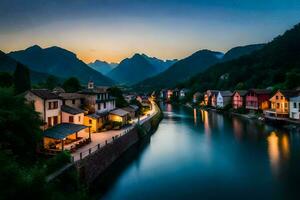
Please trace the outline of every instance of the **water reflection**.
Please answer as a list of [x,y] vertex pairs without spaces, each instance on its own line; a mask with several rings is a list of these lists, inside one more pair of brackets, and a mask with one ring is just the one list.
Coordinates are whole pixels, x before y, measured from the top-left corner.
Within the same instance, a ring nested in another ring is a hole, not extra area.
[[197,111],[194,107],[193,111],[194,119],[194,123],[196,126],[197,122]]
[[241,140],[243,131],[243,127],[241,122],[238,118],[234,118],[232,119],[233,125],[233,129],[235,137],[237,140]]
[[287,135],[285,134],[280,137],[275,131],[272,131],[267,138],[268,146],[268,150],[269,158],[271,166],[271,169],[274,175],[278,176],[279,174],[280,167],[287,161],[289,157],[290,149],[289,139]]
[[208,111],[202,110],[200,110],[203,124],[204,125],[204,129],[206,134],[210,134],[211,131],[210,128],[209,120]]

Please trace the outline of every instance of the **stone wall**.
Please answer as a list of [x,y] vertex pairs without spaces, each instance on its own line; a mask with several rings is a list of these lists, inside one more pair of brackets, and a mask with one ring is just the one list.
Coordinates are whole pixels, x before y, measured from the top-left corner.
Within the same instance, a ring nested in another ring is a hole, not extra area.
[[[127,150],[133,145],[137,143],[140,139],[137,126],[126,134],[114,140],[113,143],[108,144],[97,151],[93,153],[81,160],[76,162],[75,165],[79,174],[80,179],[89,185],[91,183],[99,176],[115,161]],[[158,117],[160,114],[160,112],[147,121],[143,123],[142,127],[148,134],[155,130],[158,124],[153,127],[153,119]],[[158,123],[160,122],[155,122]]]

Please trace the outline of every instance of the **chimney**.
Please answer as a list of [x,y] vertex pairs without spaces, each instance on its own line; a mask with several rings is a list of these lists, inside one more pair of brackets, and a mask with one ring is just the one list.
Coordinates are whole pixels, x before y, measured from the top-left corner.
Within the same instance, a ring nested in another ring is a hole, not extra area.
[[88,89],[94,89],[94,83],[91,79],[88,83]]

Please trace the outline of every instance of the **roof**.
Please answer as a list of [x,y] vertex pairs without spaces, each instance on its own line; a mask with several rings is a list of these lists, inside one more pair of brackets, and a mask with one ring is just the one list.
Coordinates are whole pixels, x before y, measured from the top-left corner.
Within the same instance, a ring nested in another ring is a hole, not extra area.
[[59,96],[47,89],[33,89],[29,91],[31,92],[35,95],[41,98],[46,100],[47,99],[59,99]]
[[43,132],[44,137],[47,137],[57,139],[63,139],[70,135],[71,135],[84,129],[88,127],[83,125],[78,124],[66,123],[62,123],[50,128]]
[[128,112],[134,112],[137,110],[132,107],[128,106],[127,107],[123,107],[122,109]]
[[95,119],[98,119],[103,117],[107,115],[108,113],[109,112],[105,112],[101,113],[93,113],[85,116]]
[[135,109],[135,110],[139,110],[139,106],[135,105],[131,105],[133,104],[129,105],[131,107]]
[[63,93],[66,91],[61,87],[55,87],[52,91],[55,93]]
[[271,90],[265,89],[250,89],[248,92],[252,91],[253,92],[257,94],[270,94],[273,92]]
[[107,89],[109,88],[105,87],[96,87],[92,89],[84,89],[78,93],[85,94],[96,94],[103,93],[107,93]]
[[121,116],[121,117],[129,114],[130,113],[125,110],[118,108],[120,109],[117,109],[110,111],[110,114]]
[[197,92],[193,94],[197,96],[199,95],[200,97],[201,93],[200,92]]
[[246,95],[248,91],[246,90],[237,90],[233,92],[236,93],[237,93],[241,96],[245,96]]
[[60,93],[59,96],[60,97],[63,99],[78,99],[83,98],[83,95],[78,93]]
[[293,97],[298,96],[300,91],[294,90],[279,90],[279,92],[281,92],[284,96],[285,98],[289,98]]
[[228,97],[232,96],[233,93],[230,91],[219,91],[222,97]]
[[74,115],[82,113],[84,113],[84,110],[82,110],[78,108],[71,107],[66,105],[62,105],[61,108],[62,111],[70,114]]

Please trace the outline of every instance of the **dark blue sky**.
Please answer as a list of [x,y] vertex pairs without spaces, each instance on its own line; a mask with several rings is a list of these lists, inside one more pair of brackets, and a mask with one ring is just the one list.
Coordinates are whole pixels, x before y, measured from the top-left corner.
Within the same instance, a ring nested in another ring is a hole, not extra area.
[[288,29],[300,21],[300,0],[294,0],[181,0],[167,0],[161,1],[153,0],[40,0],[0,0],[0,39],[1,49],[7,52],[19,49],[23,49],[31,45],[36,44],[46,47],[55,45],[63,47],[75,52],[82,59],[87,62],[99,59],[110,61],[118,61],[137,52],[144,53],[165,59],[185,57],[197,50],[205,48],[213,50],[225,51],[235,46],[269,41],[274,37]]

